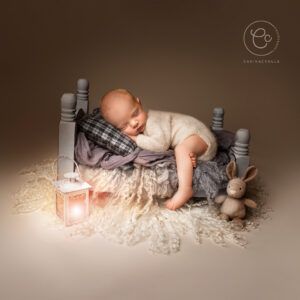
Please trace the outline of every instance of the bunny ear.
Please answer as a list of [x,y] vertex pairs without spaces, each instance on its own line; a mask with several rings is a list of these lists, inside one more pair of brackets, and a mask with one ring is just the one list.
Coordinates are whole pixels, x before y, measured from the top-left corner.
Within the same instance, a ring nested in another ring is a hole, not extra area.
[[236,173],[236,164],[234,160],[231,160],[227,166],[226,168],[226,172],[229,179],[233,179],[235,177]]
[[246,169],[245,173],[241,179],[245,182],[247,182],[251,180],[257,176],[258,172],[257,168],[255,166],[251,166]]

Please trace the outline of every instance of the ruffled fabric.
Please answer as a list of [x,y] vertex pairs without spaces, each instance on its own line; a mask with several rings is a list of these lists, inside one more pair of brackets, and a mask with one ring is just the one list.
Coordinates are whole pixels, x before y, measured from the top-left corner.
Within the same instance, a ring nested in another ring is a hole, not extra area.
[[[48,160],[21,171],[19,175],[21,180],[19,188],[13,195],[15,213],[27,213],[38,211],[45,215],[45,227],[61,230],[69,237],[88,237],[95,234],[99,234],[108,239],[128,246],[132,246],[142,242],[147,242],[149,251],[159,254],[170,254],[180,251],[183,234],[189,234],[196,243],[201,243],[205,238],[220,246],[225,246],[231,243],[243,247],[247,245],[246,233],[259,225],[262,219],[268,218],[270,209],[265,204],[268,195],[261,180],[256,180],[253,184],[249,184],[247,196],[255,200],[258,204],[258,209],[248,211],[248,216],[245,227],[241,231],[234,228],[231,223],[221,220],[217,217],[218,205],[208,205],[207,200],[199,201],[191,200],[183,207],[175,211],[171,211],[163,207],[164,199],[170,197],[174,191],[174,187],[168,184],[168,175],[165,168],[158,168],[154,169],[137,166],[132,170],[112,170],[94,169],[80,165],[81,177],[93,186],[93,192],[91,196],[92,209],[90,217],[84,222],[70,227],[65,227],[60,219],[55,214],[55,192],[52,182],[56,177],[56,165],[55,160]],[[108,200],[106,206],[102,207],[96,205],[99,194],[108,192]]]

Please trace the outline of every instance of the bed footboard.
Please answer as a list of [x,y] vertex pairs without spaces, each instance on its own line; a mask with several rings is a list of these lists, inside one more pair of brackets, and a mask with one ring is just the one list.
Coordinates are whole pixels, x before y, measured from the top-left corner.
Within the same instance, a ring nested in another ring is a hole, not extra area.
[[[237,165],[237,176],[240,177],[244,174],[250,162],[249,151],[250,134],[248,129],[243,128],[236,130],[234,144],[231,148],[229,154],[232,160],[235,160]],[[212,120],[211,129],[215,131],[223,130],[224,120],[224,109],[220,107],[216,107],[213,111],[213,115]],[[198,198],[206,198],[206,193],[202,190],[194,193],[193,197]],[[219,192],[224,192],[223,190]]]
[[[249,165],[250,161],[249,150],[250,137],[250,133],[248,129],[244,128],[241,128],[236,131],[235,135],[235,139],[234,146],[230,150],[230,154],[231,158],[235,160],[237,165],[237,176],[240,177],[244,175],[244,173]],[[215,131],[219,130],[223,130],[224,118],[224,109],[220,107],[214,108],[213,113],[211,129]]]

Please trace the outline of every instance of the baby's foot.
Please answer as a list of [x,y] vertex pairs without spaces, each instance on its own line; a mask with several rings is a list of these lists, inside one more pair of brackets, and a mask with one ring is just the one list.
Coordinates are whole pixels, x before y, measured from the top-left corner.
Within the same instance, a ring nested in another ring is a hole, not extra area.
[[165,202],[165,206],[169,209],[171,210],[175,210],[180,207],[182,206],[192,197],[193,193],[192,187],[188,188],[182,188],[177,191],[173,196],[173,197]]

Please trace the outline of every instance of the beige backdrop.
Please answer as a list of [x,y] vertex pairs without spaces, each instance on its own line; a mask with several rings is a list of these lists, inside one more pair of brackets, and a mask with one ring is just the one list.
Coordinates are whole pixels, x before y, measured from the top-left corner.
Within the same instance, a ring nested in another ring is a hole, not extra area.
[[[253,237],[254,253],[251,259],[239,256],[246,269],[257,263],[258,272],[240,274],[238,268],[234,269],[237,281],[250,298],[260,292],[265,296],[259,299],[295,299],[299,278],[299,231],[299,145],[299,119],[300,115],[299,92],[299,8],[296,1],[209,1],[145,0],[141,1],[12,1],[1,4],[0,32],[1,92],[1,165],[16,168],[56,154],[58,143],[58,129],[60,109],[60,98],[62,93],[75,91],[76,80],[81,77],[90,79],[90,103],[92,107],[96,106],[99,98],[106,90],[116,87],[128,88],[141,98],[147,108],[176,111],[192,115],[210,124],[212,109],[221,105],[225,110],[225,128],[234,131],[241,127],[249,128],[252,136],[251,153],[253,161],[258,167],[261,175],[268,184],[272,194],[269,200],[276,211],[272,220],[259,235]],[[280,64],[245,64],[242,60],[255,58],[244,47],[242,40],[244,30],[249,23],[261,19],[271,21],[278,29],[281,37],[279,47],[268,59],[280,60]],[[171,295],[169,277],[176,281],[176,274],[180,274],[180,268],[175,272],[171,266],[164,279],[165,300]],[[207,288],[203,288],[208,298],[214,299],[211,287],[223,278],[218,275],[207,282]],[[183,285],[191,299],[197,290],[196,285]],[[185,283],[197,276],[204,278],[200,264],[196,274],[190,274]],[[197,248],[193,248],[191,259],[198,260]],[[230,271],[231,267],[220,261],[224,272]],[[266,287],[258,283],[257,276],[266,281]],[[228,252],[228,261],[237,258]],[[14,248],[7,248],[8,258]],[[222,290],[229,293],[230,289],[224,285]],[[14,278],[9,276],[6,282],[12,283]],[[207,264],[206,274],[212,272]],[[279,280],[278,273],[285,277]]]

